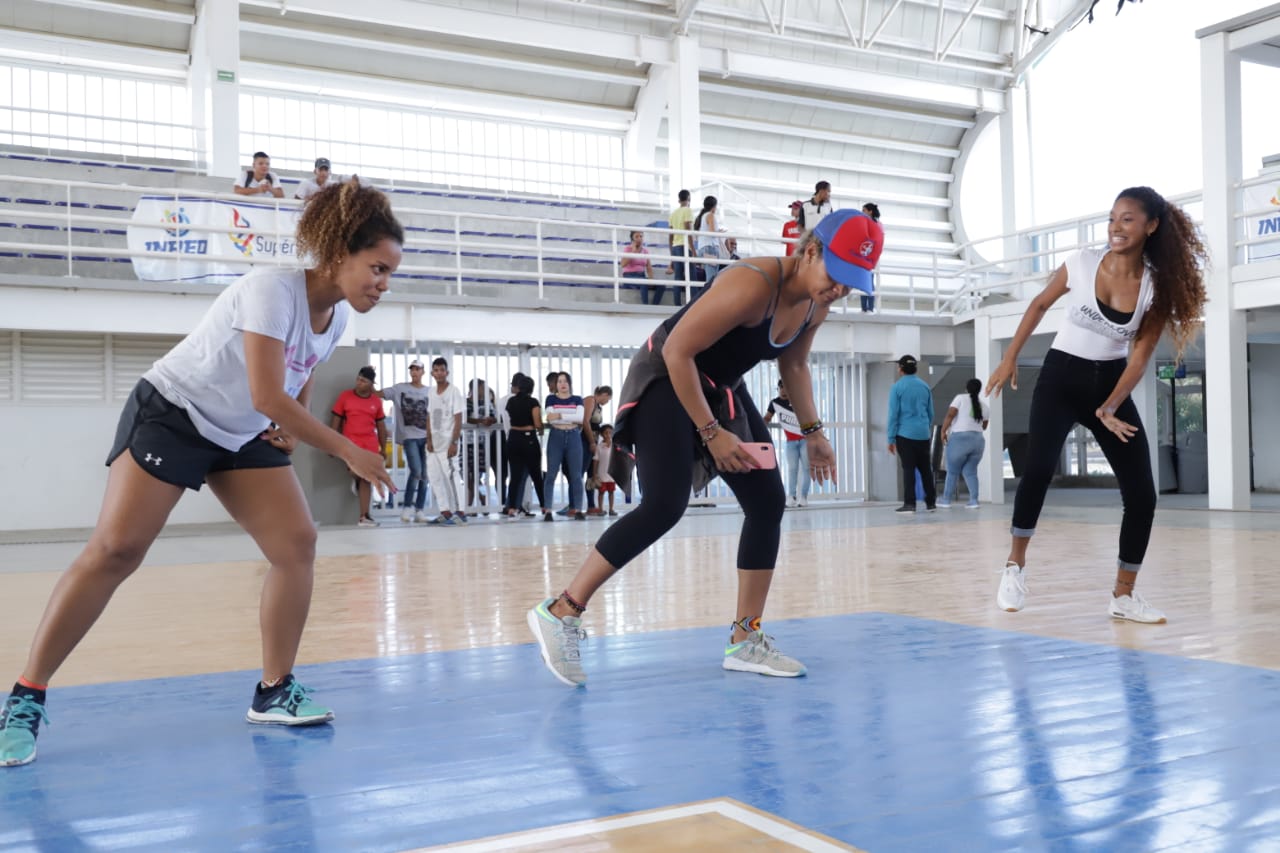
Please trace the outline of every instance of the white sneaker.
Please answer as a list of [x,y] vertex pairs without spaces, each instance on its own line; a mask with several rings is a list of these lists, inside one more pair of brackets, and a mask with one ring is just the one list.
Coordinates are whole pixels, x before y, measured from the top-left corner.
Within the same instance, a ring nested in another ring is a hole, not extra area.
[[1015,612],[1020,610],[1024,607],[1027,590],[1025,578],[1025,569],[1010,560],[1003,569],[997,596],[997,604],[1000,609],[1009,612]]
[[427,523],[429,519],[427,515],[421,510],[417,510],[414,515],[413,520],[416,523]]
[[370,516],[362,516],[357,523],[360,528],[375,528],[380,526],[380,524]]
[[952,506],[951,502],[944,500],[940,500],[935,504],[936,508],[941,509],[950,509]]
[[788,497],[785,504],[786,508],[793,508],[797,506],[797,500],[792,497]]
[[403,523],[412,523],[413,517],[412,510],[406,507],[400,515],[400,521]]
[[1109,612],[1113,618],[1149,624],[1162,624],[1167,622],[1166,614],[1151,605],[1138,593],[1135,591],[1129,595],[1117,597],[1112,596]]
[[807,507],[808,505],[807,497],[800,497],[797,501],[797,507]]

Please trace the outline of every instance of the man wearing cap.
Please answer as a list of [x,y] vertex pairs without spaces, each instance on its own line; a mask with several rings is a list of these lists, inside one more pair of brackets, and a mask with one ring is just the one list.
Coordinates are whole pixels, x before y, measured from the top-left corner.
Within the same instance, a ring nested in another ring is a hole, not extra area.
[[905,513],[916,511],[916,474],[919,473],[924,492],[927,511],[936,510],[936,486],[931,463],[930,438],[934,416],[934,408],[931,387],[917,375],[918,364],[916,358],[910,355],[905,355],[897,360],[899,379],[892,388],[889,397],[888,450],[899,457],[903,473],[904,504],[895,511]]
[[295,193],[295,198],[305,200],[318,193],[324,189],[341,181],[332,176],[330,159],[321,157],[315,160],[313,177],[307,178],[300,182]]
[[395,424],[394,439],[401,447],[409,472],[403,495],[401,521],[405,523],[428,521],[424,512],[426,493],[426,470],[425,453],[428,421],[429,387],[423,383],[424,369],[422,362],[415,359],[409,365],[410,380],[383,389],[382,397],[393,402],[395,409]]
[[[359,369],[354,388],[342,391],[332,408],[330,425],[358,446],[371,452],[382,454],[386,445],[385,415],[381,398],[373,394],[376,372],[372,366],[366,366]],[[359,527],[377,527],[379,523],[370,516],[371,484],[361,477],[353,477],[360,506]]]

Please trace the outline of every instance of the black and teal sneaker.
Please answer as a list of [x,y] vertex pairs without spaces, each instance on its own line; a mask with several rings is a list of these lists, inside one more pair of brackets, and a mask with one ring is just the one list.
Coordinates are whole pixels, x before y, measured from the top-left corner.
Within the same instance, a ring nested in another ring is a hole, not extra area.
[[36,755],[36,741],[40,721],[49,722],[45,711],[43,691],[38,693],[15,686],[15,692],[8,697],[0,709],[0,767],[19,766],[34,762]]
[[254,724],[297,726],[322,724],[332,721],[334,717],[333,711],[310,700],[311,690],[299,684],[291,673],[279,684],[265,689],[259,684],[256,689],[251,707],[246,716],[247,721]]

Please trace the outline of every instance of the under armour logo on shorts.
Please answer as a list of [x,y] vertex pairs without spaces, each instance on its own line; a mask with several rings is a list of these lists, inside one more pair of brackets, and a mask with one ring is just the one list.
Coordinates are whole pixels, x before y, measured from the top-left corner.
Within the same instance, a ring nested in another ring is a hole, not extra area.
[[144,461],[151,463],[156,466],[160,465],[162,461],[162,457],[158,456],[154,456],[150,453],[147,453]]

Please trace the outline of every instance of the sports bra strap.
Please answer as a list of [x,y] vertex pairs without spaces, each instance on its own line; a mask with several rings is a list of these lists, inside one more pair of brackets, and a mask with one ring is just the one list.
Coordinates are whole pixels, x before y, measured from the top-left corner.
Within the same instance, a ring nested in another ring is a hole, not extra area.
[[[774,258],[778,267],[776,282],[771,280],[770,276],[759,267],[746,261],[738,261],[725,268],[740,267],[746,267],[760,274],[765,280],[773,285],[775,290],[767,311],[765,320],[771,319],[775,311],[780,297],[783,278],[783,262],[781,258]],[[812,305],[809,316],[812,317]]]

